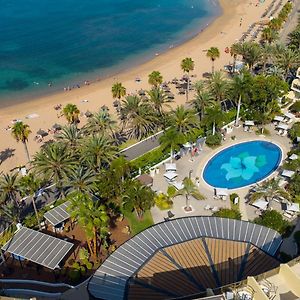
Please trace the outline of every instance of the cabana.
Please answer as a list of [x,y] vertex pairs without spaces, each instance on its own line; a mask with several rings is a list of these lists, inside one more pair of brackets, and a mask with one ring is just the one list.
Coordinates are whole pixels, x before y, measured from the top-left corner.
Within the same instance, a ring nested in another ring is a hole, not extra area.
[[286,205],[286,209],[284,210],[291,212],[298,212],[300,211],[299,204],[300,203],[289,203]]
[[247,132],[245,131],[250,131],[253,126],[254,126],[254,121],[250,120],[246,120],[244,123],[244,131]]
[[256,201],[252,203],[252,206],[256,207],[262,210],[266,210],[268,206],[268,201],[267,201],[263,199],[260,199],[256,200]]
[[281,175],[285,177],[291,178],[295,173],[294,171],[288,170],[283,170]]
[[275,116],[273,120],[273,121],[278,122],[283,122],[284,121],[284,117],[282,116]]
[[70,215],[67,209],[70,205],[70,201],[68,201],[52,209],[44,214],[44,217],[48,223],[49,222],[52,225],[56,233],[56,229],[59,228],[63,228],[63,223],[70,218]]
[[286,122],[290,122],[294,119],[294,115],[291,113],[287,112],[283,115],[285,116],[285,120]]
[[49,269],[54,270],[59,267],[59,264],[69,252],[72,248],[73,244],[69,242],[48,235],[25,227],[21,227],[20,229],[16,231],[13,237],[2,247],[2,251],[10,253],[13,257],[18,258],[20,262],[25,259],[33,262]]
[[215,191],[215,195],[219,198],[223,200],[226,200],[226,198],[228,195],[228,189],[222,188],[216,188]]
[[293,154],[289,156],[289,159],[292,160],[297,160],[298,159],[298,155],[297,154]]
[[280,123],[277,125],[277,129],[288,130],[289,128],[289,126],[288,125],[283,123]]
[[166,172],[172,171],[177,172],[175,171],[177,170],[176,163],[166,163],[165,166]]
[[165,178],[170,181],[172,181],[179,175],[175,172],[166,172],[164,175]]

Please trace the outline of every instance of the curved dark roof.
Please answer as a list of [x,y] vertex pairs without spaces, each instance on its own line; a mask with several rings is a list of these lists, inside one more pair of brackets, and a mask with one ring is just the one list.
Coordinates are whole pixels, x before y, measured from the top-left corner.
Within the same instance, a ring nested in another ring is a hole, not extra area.
[[266,253],[272,256],[277,252],[282,240],[279,233],[269,228],[248,222],[230,219],[212,217],[196,216],[176,219],[170,221],[159,223],[145,230],[126,242],[107,258],[104,263],[100,266],[91,279],[88,285],[88,290],[95,298],[112,300],[117,299],[124,299],[129,279],[135,275],[144,264],[156,254],[160,249],[195,239],[204,238],[211,238],[236,241],[249,243],[260,249]]

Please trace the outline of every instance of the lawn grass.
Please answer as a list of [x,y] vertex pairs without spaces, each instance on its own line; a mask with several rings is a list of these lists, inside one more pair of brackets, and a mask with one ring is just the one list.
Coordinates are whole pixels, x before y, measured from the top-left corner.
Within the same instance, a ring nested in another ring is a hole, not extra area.
[[138,220],[135,212],[122,211],[124,212],[123,213],[127,220],[128,220],[132,235],[134,235],[140,232],[154,224],[150,210],[149,210],[145,212],[142,219],[140,220]]

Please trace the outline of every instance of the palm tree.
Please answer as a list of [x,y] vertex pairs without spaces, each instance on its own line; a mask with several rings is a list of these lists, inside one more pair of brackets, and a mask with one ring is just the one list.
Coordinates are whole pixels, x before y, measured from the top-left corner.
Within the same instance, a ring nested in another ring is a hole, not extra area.
[[153,106],[158,116],[161,117],[164,115],[165,111],[165,109],[170,109],[170,105],[167,103],[173,102],[169,100],[166,94],[162,89],[158,88],[154,88],[147,92],[149,97],[150,105],[154,105]]
[[278,39],[278,32],[273,29],[269,27],[267,27],[263,29],[261,36],[261,40],[262,42],[266,42],[270,44],[274,42],[274,41]]
[[208,90],[203,90],[198,92],[196,92],[195,97],[192,101],[192,104],[195,110],[199,113],[200,119],[201,120],[203,119],[204,113],[206,108],[210,106],[214,103],[213,98],[211,94]]
[[208,126],[212,126],[212,135],[215,135],[216,131],[216,127],[222,124],[225,120],[225,115],[221,108],[221,105],[217,103],[215,105],[207,108],[206,111],[203,121],[204,124]]
[[55,136],[57,140],[63,143],[64,143],[72,148],[75,148],[80,140],[82,136],[81,132],[80,131],[77,127],[76,125],[72,124],[68,126],[64,126],[60,132]]
[[233,58],[233,64],[232,73],[235,73],[236,67],[236,63],[237,57],[240,53],[241,55],[241,44],[239,43],[234,43],[230,48],[230,53]]
[[260,49],[262,50],[261,57],[261,61],[263,64],[263,74],[267,73],[266,72],[266,66],[269,61],[273,58],[274,54],[274,49],[273,45],[267,44],[268,43],[264,44],[262,48]]
[[243,56],[244,63],[245,62],[248,66],[251,71],[252,71],[255,64],[260,61],[261,57],[261,52],[262,52],[261,48],[257,43],[251,42],[244,42],[242,45],[241,43],[240,52],[239,54]]
[[181,63],[181,68],[187,75],[187,81],[186,98],[187,103],[188,101],[189,85],[190,81],[189,76],[189,72],[194,70],[194,60],[193,62],[192,58],[186,57],[188,58],[184,58]]
[[69,124],[77,124],[79,121],[79,116],[80,112],[76,105],[74,104],[68,104],[63,108],[62,112],[66,119]]
[[99,201],[94,201],[89,195],[78,192],[69,195],[70,205],[68,209],[72,218],[77,220],[79,224],[84,230],[87,238],[87,242],[90,253],[94,259],[96,259],[101,248],[104,239],[107,237],[108,231],[109,218],[107,214],[105,206],[101,205]]
[[17,142],[21,141],[23,143],[28,161],[30,161],[30,157],[27,145],[29,135],[31,132],[29,125],[25,124],[22,122],[16,122],[12,127],[12,135]]
[[114,99],[116,98],[120,100],[120,99],[126,95],[126,88],[121,84],[123,83],[117,82],[113,84],[112,88],[111,92],[112,90],[112,95]]
[[183,134],[184,134],[194,128],[197,127],[197,119],[194,111],[190,109],[185,109],[184,105],[179,105],[173,112],[173,119],[174,127],[178,133]]
[[271,178],[273,179],[264,182],[256,187],[254,192],[250,195],[250,202],[252,203],[257,200],[261,198],[263,198],[270,203],[272,201],[275,199],[279,200],[283,198],[289,201],[290,197],[289,193],[279,186],[279,183],[280,179],[278,178]]
[[109,131],[109,136],[114,137],[117,129],[117,123],[111,116],[108,111],[102,109],[97,113],[96,113],[91,117],[88,119],[88,123],[85,126],[83,130],[87,132],[89,134],[95,135],[96,134],[103,134],[107,135]]
[[285,80],[286,80],[289,74],[290,70],[300,64],[300,56],[299,51],[292,50],[288,48],[285,48],[284,50],[278,53],[277,51],[276,60],[276,64],[284,70],[285,74],[284,76]]
[[172,127],[167,130],[164,133],[159,139],[160,144],[163,150],[168,149],[170,149],[171,155],[171,161],[173,156],[173,151],[177,149],[179,145],[183,144],[185,141],[184,134],[177,131],[176,128]]
[[86,193],[91,194],[95,188],[95,184],[96,178],[94,171],[91,170],[83,166],[79,166],[78,168],[73,170],[69,173],[67,178],[64,181],[64,185],[66,189],[66,193],[68,194],[76,191],[77,192]]
[[21,212],[20,207],[17,206],[13,203],[8,203],[8,204],[0,206],[0,212],[1,222],[3,225],[6,221],[7,222],[10,224],[15,224],[20,223],[20,216]]
[[213,73],[209,81],[209,90],[214,99],[220,103],[226,98],[226,95],[228,91],[228,81],[224,78],[223,74],[219,71],[218,71],[214,73]]
[[214,72],[214,61],[218,58],[220,57],[220,53],[218,48],[216,47],[211,47],[211,48],[207,50],[206,56],[211,59],[212,65],[212,75]]
[[196,94],[197,93],[201,93],[205,88],[205,82],[203,80],[199,80],[197,81],[193,84],[193,86]]
[[117,177],[121,178],[121,181],[124,182],[125,177],[129,175],[130,173],[131,167],[130,162],[125,159],[124,156],[120,156],[112,161],[110,165],[110,170],[116,174],[117,176]]
[[298,26],[295,30],[290,33],[289,34],[289,48],[291,48],[293,50],[300,50],[300,26]]
[[141,184],[139,181],[135,180],[129,180],[125,189],[123,196],[123,205],[124,209],[136,212],[138,219],[142,219],[143,215],[145,211],[150,209],[154,204],[154,197],[155,193],[148,187]]
[[175,195],[175,196],[180,195],[184,195],[186,199],[186,204],[184,208],[185,211],[191,211],[192,209],[192,208],[189,203],[190,198],[191,196],[198,200],[204,200],[205,198],[199,191],[198,189],[192,180],[191,178],[185,177],[183,180],[183,188],[177,191]]
[[233,77],[233,81],[231,83],[231,90],[233,97],[238,97],[237,111],[236,115],[235,126],[239,126],[239,120],[240,110],[242,102],[243,99],[244,101],[250,92],[251,86],[251,77],[248,75],[250,74],[242,73]]
[[152,73],[148,75],[148,83],[154,87],[156,88],[163,82],[163,78],[160,72],[158,71],[153,71]]
[[152,133],[158,126],[158,119],[149,103],[145,102],[139,96],[133,95],[135,96],[128,96],[122,101],[121,112],[121,116],[123,127],[127,126],[129,130],[129,137],[141,138],[146,136]]
[[1,206],[10,203],[14,203],[15,206],[18,207],[20,206],[19,201],[16,199],[18,198],[20,194],[20,190],[19,179],[18,173],[9,173],[5,174],[2,174],[0,178],[0,198],[2,203]]
[[33,168],[36,173],[42,176],[46,179],[54,182],[60,190],[62,187],[63,181],[72,171],[78,164],[75,158],[69,150],[68,145],[56,142],[49,144],[34,156],[34,160],[32,162]]
[[84,140],[80,148],[81,154],[81,158],[82,162],[86,164],[97,172],[104,165],[109,165],[111,161],[117,157],[117,147],[114,146],[112,142],[107,136],[103,135],[95,135]]

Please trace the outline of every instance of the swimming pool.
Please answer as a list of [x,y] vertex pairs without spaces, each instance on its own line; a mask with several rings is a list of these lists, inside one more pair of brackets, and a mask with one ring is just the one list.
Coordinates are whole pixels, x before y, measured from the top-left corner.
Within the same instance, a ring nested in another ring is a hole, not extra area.
[[282,153],[281,149],[273,143],[264,141],[251,141],[249,142],[240,143],[222,150],[211,158],[206,165],[203,172],[203,178],[207,184],[214,187],[231,189],[240,188],[260,181],[267,177],[277,169],[281,161]]

